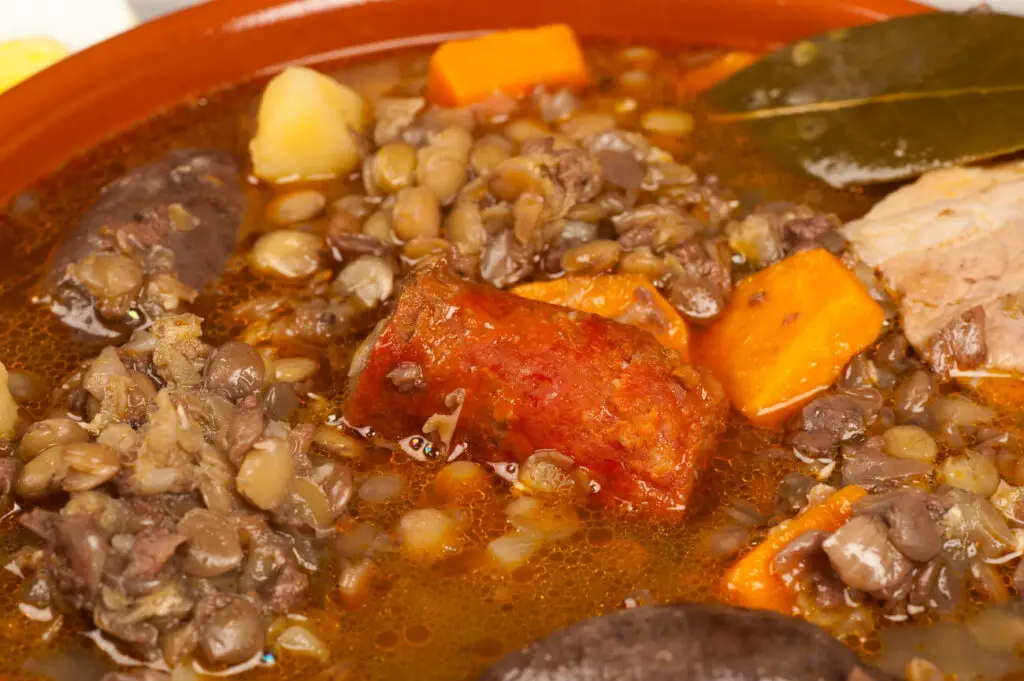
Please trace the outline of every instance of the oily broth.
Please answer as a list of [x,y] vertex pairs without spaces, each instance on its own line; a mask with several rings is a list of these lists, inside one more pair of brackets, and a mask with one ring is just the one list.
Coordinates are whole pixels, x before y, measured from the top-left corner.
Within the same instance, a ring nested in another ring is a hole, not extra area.
[[[382,561],[367,599],[358,605],[345,603],[338,592],[336,565],[313,577],[309,610],[303,613],[338,662],[360,679],[469,679],[498,657],[564,625],[634,603],[715,599],[718,580],[730,559],[716,558],[709,549],[710,534],[727,522],[726,505],[742,500],[769,514],[778,483],[798,462],[755,455],[780,443],[779,435],[734,424],[703,479],[692,511],[684,525],[658,527],[591,508],[582,509],[583,529],[574,538],[542,550],[526,565],[508,574],[472,569],[486,543],[505,532],[505,507],[514,496],[508,484],[497,481],[491,494],[464,504],[469,550],[439,565],[424,567],[396,557]],[[0,253],[6,254],[0,284],[0,356],[10,368],[32,370],[54,388],[103,346],[79,340],[44,307],[27,303],[31,286],[43,277],[46,257],[62,233],[87,209],[103,186],[128,169],[153,160],[171,148],[208,145],[228,148],[245,159],[261,83],[251,83],[178,107],[70,162],[62,171],[25,194],[0,213]],[[240,246],[217,285],[196,303],[208,342],[219,343],[238,334],[244,325],[232,311],[237,305],[257,297],[296,295],[309,287],[259,277],[246,268],[245,250],[267,226],[261,218],[273,189],[249,185],[250,212],[243,226]],[[82,647],[85,622],[71,614],[59,622],[34,622],[18,610],[20,579],[0,570],[0,676],[12,680],[33,677],[22,670],[26,660]],[[767,170],[761,160],[732,150],[725,165],[717,152],[720,141],[712,131],[703,136],[653,140],[699,169],[714,167],[766,196],[780,186],[816,201],[816,206],[850,216],[862,210],[870,197],[795,187],[794,180]],[[375,507],[355,501],[356,514],[380,528],[393,527],[403,512],[433,500],[430,483],[439,467],[412,462],[403,454],[380,448],[355,466],[358,473],[393,472],[407,480],[399,501]],[[425,78],[427,51],[414,52],[341,68],[339,77],[371,98],[417,90]],[[599,81],[589,103],[599,110],[614,109],[624,95],[639,97],[635,84],[645,78],[620,79],[622,54],[600,46],[588,52]],[[330,416],[352,346],[328,348],[315,387],[322,400],[307,399],[298,420]],[[670,81],[679,62],[666,58],[656,65],[649,53],[637,52],[634,74],[653,69],[643,101],[650,105],[677,104]],[[250,679],[309,679],[325,668],[321,662],[286,654],[270,666],[247,673]],[[0,562],[30,539],[9,517],[0,522]],[[331,200],[358,189],[358,182],[340,180],[315,184]],[[26,405],[31,418],[42,418],[49,404]],[[635,125],[635,115],[626,110],[621,123]],[[322,233],[323,220],[304,226]],[[878,648],[869,638],[864,648]]]

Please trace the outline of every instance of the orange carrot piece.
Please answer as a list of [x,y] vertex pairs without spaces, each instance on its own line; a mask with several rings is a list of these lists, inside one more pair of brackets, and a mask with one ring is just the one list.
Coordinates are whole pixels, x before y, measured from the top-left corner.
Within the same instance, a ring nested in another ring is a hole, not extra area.
[[1024,379],[1017,376],[1008,376],[994,376],[982,378],[964,378],[960,380],[978,394],[988,404],[1010,410],[1017,411],[1024,409]]
[[[513,293],[522,297],[578,310],[629,323],[654,335],[663,346],[678,351],[686,363],[690,360],[689,335],[686,323],[676,310],[658,291],[649,280],[641,276],[616,274],[591,277],[585,276],[567,277],[551,281],[523,284],[512,289]],[[660,319],[652,320],[639,309],[648,298]],[[640,304],[635,308],[630,308],[635,304]]]
[[724,582],[725,597],[732,602],[748,608],[771,610],[791,615],[795,600],[795,595],[774,572],[772,562],[779,551],[805,532],[815,530],[834,532],[851,517],[854,502],[867,494],[865,489],[851,484],[831,494],[824,502],[806,509],[803,513],[772,528],[761,543],[732,566],[726,574]]
[[473,39],[452,41],[442,44],[432,56],[428,78],[428,98],[434,103],[446,106],[463,106],[483,100],[498,91],[514,95],[521,94],[536,85],[579,87],[590,83],[589,72],[574,32],[563,23],[534,29],[502,31]]
[[734,407],[755,424],[767,427],[777,426],[821,391],[831,385],[849,360],[876,340],[884,320],[884,311],[869,295],[863,284],[832,255],[821,248],[796,254],[741,281],[734,289],[730,303],[722,317],[694,342],[696,362],[709,368],[722,384]]
[[680,96],[694,96],[752,64],[757,59],[757,55],[749,52],[739,51],[730,51],[704,64],[684,73],[680,79],[679,92]]

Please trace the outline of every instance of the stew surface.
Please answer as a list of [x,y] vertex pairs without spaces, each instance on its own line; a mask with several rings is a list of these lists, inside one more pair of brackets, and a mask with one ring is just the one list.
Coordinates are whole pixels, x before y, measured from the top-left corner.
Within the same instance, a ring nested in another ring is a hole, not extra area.
[[[0,354],[16,406],[0,411],[0,677],[98,680],[116,668],[182,681],[229,669],[247,679],[473,679],[506,654],[587,617],[651,604],[713,601],[772,609],[810,620],[889,673],[921,680],[942,672],[994,680],[1023,669],[1024,615],[1017,600],[1023,519],[1018,415],[949,377],[985,353],[985,328],[969,310],[920,344],[903,336],[900,306],[842,232],[843,221],[861,217],[881,194],[825,190],[785,176],[694,115],[693,94],[734,56],[710,50],[591,45],[584,51],[592,83],[583,88],[538,87],[521,96],[493,95],[471,106],[441,107],[425,101],[431,52],[415,51],[325,69],[366,107],[341,142],[292,111],[276,114],[319,140],[274,134],[265,83],[248,84],[178,107],[77,159],[0,211]],[[335,144],[342,176],[277,183],[310,148],[323,153]],[[315,104],[321,83],[308,80],[290,94]],[[643,395],[663,388],[673,401],[646,410]],[[751,586],[765,573],[778,582],[772,594]],[[612,365],[611,336],[629,359]],[[603,399],[615,417],[582,409]],[[526,325],[503,321],[521,306]],[[636,394],[613,391],[642,379]],[[4,436],[4,411],[17,415]]]

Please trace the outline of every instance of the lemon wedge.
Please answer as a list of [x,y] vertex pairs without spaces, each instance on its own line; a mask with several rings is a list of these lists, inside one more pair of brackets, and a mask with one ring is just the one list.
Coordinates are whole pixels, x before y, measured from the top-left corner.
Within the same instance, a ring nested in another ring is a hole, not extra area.
[[47,38],[26,38],[0,42],[0,93],[6,90],[68,56],[70,50],[58,41]]

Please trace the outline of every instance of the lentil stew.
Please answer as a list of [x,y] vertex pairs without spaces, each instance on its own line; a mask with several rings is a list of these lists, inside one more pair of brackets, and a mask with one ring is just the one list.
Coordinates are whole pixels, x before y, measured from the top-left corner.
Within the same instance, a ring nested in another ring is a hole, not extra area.
[[[719,177],[717,132],[698,127],[695,92],[754,57],[720,50],[577,44],[561,29],[522,43],[551,57],[501,71],[501,83],[464,82],[460,65],[419,49],[320,71],[298,68],[181,106],[100,147],[12,202],[0,219],[0,476],[0,677],[180,681],[232,674],[247,679],[549,678],[551,659],[642,678],[705,678],[705,668],[749,679],[773,668],[778,678],[1005,678],[1024,669],[1022,453],[1016,405],[978,389],[971,374],[993,359],[988,338],[1005,354],[1017,349],[989,321],[1010,290],[959,295],[920,334],[892,247],[879,258],[868,222],[903,213],[870,208],[874,193],[808,192],[808,205],[763,198],[777,182],[754,158]],[[932,210],[927,177],[908,187],[918,211]],[[665,666],[615,667],[624,660],[656,660],[665,646],[676,651]],[[486,58],[491,45],[468,42],[454,52]],[[1016,169],[977,169],[1012,182]],[[747,659],[728,655],[756,636]],[[548,70],[569,53],[571,69]]]

